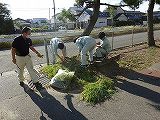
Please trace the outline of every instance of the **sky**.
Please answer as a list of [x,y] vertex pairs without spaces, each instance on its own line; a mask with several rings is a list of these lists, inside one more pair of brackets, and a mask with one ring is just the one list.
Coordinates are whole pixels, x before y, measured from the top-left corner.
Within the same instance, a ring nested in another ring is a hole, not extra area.
[[[8,4],[7,7],[11,12],[11,16],[13,19],[20,18],[24,19],[41,18],[45,18],[49,19],[49,16],[53,16],[53,0],[0,0],[0,3],[4,3]],[[75,4],[75,0],[55,0],[56,12],[56,13],[60,12],[63,8],[67,9]],[[101,0],[102,3],[107,3],[115,5],[116,4],[120,3],[121,0]],[[147,12],[148,2],[144,2],[146,3],[142,4],[138,10],[142,12]],[[154,10],[159,10],[159,6],[157,5],[156,5]],[[101,6],[101,10],[104,10],[105,8],[105,6]],[[128,10],[130,9],[126,7],[123,9]]]

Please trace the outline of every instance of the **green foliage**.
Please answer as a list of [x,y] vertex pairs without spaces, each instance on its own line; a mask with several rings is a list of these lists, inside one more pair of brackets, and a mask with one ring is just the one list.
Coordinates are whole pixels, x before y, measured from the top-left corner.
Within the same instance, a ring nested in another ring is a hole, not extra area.
[[111,6],[108,6],[106,9],[106,11],[108,11],[111,17],[114,17],[115,15],[116,8]]
[[[62,79],[63,81],[64,77],[67,83],[67,80],[70,86],[67,86],[71,88],[73,87],[74,89],[76,85],[76,89],[80,88],[85,85],[84,90],[81,94],[82,95],[82,99],[90,103],[96,104],[94,103],[100,102],[106,99],[107,98],[111,97],[111,95],[115,92],[114,83],[112,80],[106,77],[95,73],[93,69],[83,69],[78,66],[79,64],[75,61],[77,61],[75,57],[71,58],[71,59],[75,65],[72,64],[72,61],[68,63],[72,65],[71,66],[63,64],[58,63],[54,65],[52,65],[46,66],[42,68],[42,71],[45,75],[46,73],[48,77],[51,78],[55,76],[57,78]],[[59,69],[64,69],[68,71],[71,71],[69,70],[75,71],[74,76],[74,78],[71,74],[71,76],[65,75],[67,74],[61,75],[58,78],[54,75],[56,75],[56,74]],[[74,67],[76,68],[73,68]]]
[[65,23],[68,21],[66,20],[72,21],[76,21],[76,19],[73,14],[70,13],[69,10],[63,9],[59,15],[58,18],[59,20]]
[[41,69],[42,73],[46,74],[48,77],[50,79],[54,77],[58,71],[58,70],[62,68],[61,64],[53,64],[55,65],[51,65],[45,66]]
[[37,45],[44,44],[44,41],[42,40],[33,40],[32,43],[33,45]]
[[83,6],[85,1],[88,1],[86,0],[75,0],[75,2],[79,5]]
[[8,48],[11,48],[11,42],[0,42],[0,50]]
[[121,0],[132,8],[134,9],[139,7],[140,3],[141,5],[144,0]]
[[156,0],[156,2],[155,0],[156,4],[160,4],[160,0]]
[[4,4],[0,3],[0,34],[10,34],[14,32],[14,27],[12,19],[10,16],[10,11],[7,9],[6,4]]
[[94,83],[90,83],[84,87],[84,91],[81,93],[82,99],[83,100],[92,104],[96,104],[96,103],[104,101],[105,99],[111,97],[111,95],[115,92],[114,87],[114,82],[110,79],[105,78],[107,77],[102,76],[101,77],[98,81]]

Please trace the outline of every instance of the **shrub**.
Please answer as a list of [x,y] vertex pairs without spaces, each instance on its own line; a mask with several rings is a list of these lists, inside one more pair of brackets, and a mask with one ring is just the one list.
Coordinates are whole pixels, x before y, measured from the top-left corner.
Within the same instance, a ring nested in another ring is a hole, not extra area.
[[0,50],[8,48],[11,48],[11,42],[0,42]]
[[51,65],[45,66],[41,69],[42,73],[46,74],[48,77],[50,79],[55,76],[58,70],[62,68],[61,64],[53,64],[55,65]]
[[106,79],[106,77],[101,77],[98,81],[94,83],[90,83],[84,87],[84,91],[81,93],[82,99],[83,100],[92,104],[96,104],[96,103],[104,101],[106,98],[110,98],[113,93],[115,92],[114,87],[114,82],[110,79]]

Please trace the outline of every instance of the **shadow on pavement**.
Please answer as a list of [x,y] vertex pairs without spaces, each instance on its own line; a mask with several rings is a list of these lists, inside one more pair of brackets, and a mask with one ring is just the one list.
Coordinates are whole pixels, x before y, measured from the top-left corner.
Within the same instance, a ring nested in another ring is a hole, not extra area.
[[128,81],[126,80],[124,80],[118,79],[119,82],[117,82],[118,89],[119,87],[120,89],[130,93],[134,95],[142,97],[147,99],[155,103],[160,104],[160,93],[154,91],[139,85]]
[[156,104],[152,104],[148,103],[149,105],[153,107],[157,110],[160,111],[160,105]]
[[[67,99],[67,105],[69,102],[69,104],[71,111],[67,109],[57,100],[51,95],[48,93],[46,89],[42,89],[44,90],[39,91],[41,95],[40,97],[36,92],[25,90],[25,91],[30,97],[36,105],[40,108],[42,113],[41,112],[42,116],[41,115],[40,120],[46,120],[46,117],[45,119],[44,114],[48,115],[49,118],[53,120],[87,120],[87,118],[86,118],[79,112],[75,109],[72,103],[71,97],[70,99]],[[26,85],[25,87],[27,87]]]
[[134,71],[134,70],[123,68],[119,68],[119,71],[120,75],[131,80],[136,80],[143,81],[143,82],[151,84],[156,86],[160,86],[160,78],[158,77],[153,76],[144,74],[139,72]]
[[[110,61],[108,64],[102,67],[98,68],[98,70],[100,73],[105,75],[115,80],[117,85],[116,86],[122,90],[127,91],[129,93],[145,98],[149,100],[158,104],[160,104],[160,93],[159,93],[148,88],[142,86],[138,83],[134,83],[132,82],[133,80],[138,81],[142,81],[149,84],[148,85],[148,86],[152,85],[156,86],[160,86],[160,78],[153,76],[146,75],[139,72],[137,72],[133,70],[125,68],[119,67],[118,63],[114,61]],[[121,79],[117,79],[116,76],[122,76],[126,78],[127,78],[127,80]]]

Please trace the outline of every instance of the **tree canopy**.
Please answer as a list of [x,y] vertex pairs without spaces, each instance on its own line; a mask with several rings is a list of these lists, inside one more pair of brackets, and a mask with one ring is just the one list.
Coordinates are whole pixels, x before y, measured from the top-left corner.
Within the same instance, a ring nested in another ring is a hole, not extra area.
[[59,20],[65,23],[69,20],[70,21],[76,21],[76,19],[74,15],[69,12],[69,10],[63,9],[58,17]]
[[6,6],[8,5],[6,4],[0,3],[0,34],[10,34],[14,32],[14,27],[12,19],[10,15],[10,11],[8,10]]

